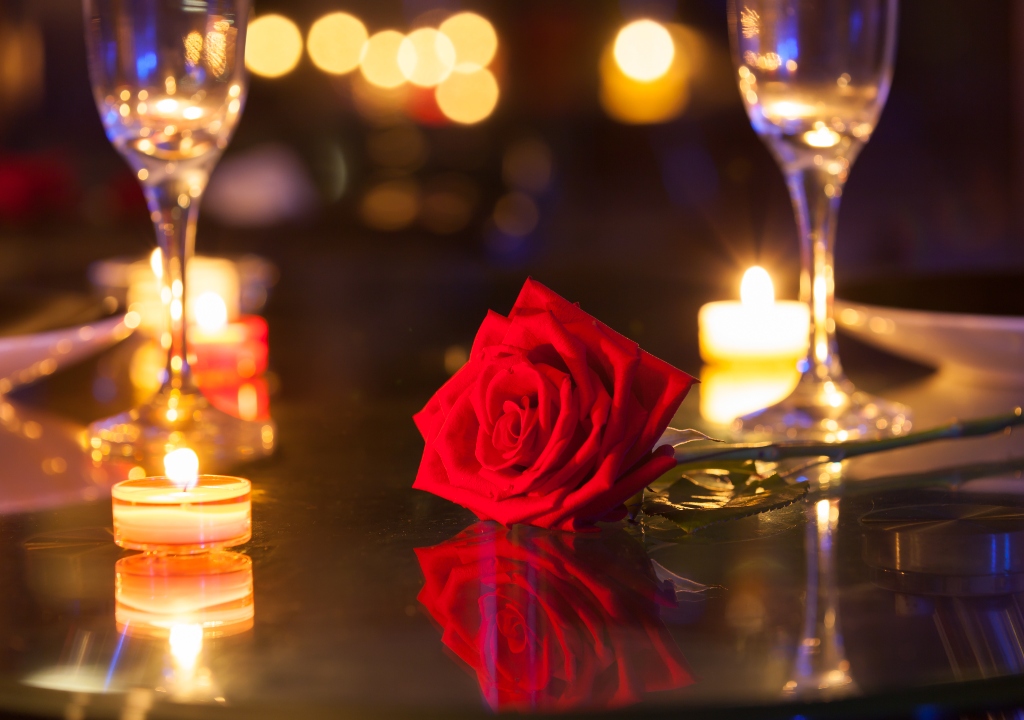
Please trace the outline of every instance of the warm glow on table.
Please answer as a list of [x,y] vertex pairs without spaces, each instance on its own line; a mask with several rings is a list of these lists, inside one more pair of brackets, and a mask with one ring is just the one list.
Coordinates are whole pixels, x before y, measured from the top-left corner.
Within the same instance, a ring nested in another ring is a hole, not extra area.
[[251,536],[251,483],[243,478],[195,474],[199,463],[193,451],[177,450],[169,454],[164,462],[169,476],[126,480],[115,485],[112,490],[113,525],[115,542],[122,547],[147,551],[185,554],[235,546],[247,542]]
[[701,355],[706,363],[785,361],[795,361],[805,356],[809,345],[810,320],[808,307],[803,303],[792,301],[775,301],[772,280],[763,268],[755,266],[748,270],[741,285],[741,302],[727,301],[709,303],[702,307],[699,314],[699,334]]
[[252,628],[254,613],[252,561],[248,556],[231,552],[213,552],[191,556],[134,555],[120,559],[115,565],[115,619],[118,629],[133,635],[148,637],[165,637],[170,640],[172,653],[178,661],[187,664],[188,660],[197,656],[204,637],[217,637],[236,633]]

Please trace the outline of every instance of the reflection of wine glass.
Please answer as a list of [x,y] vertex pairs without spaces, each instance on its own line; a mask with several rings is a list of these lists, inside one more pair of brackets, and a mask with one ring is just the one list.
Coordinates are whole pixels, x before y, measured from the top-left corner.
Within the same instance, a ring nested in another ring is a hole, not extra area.
[[856,692],[857,688],[849,672],[839,620],[835,538],[839,515],[839,499],[823,499],[808,507],[808,522],[806,526],[806,543],[808,583],[807,587],[803,636],[797,651],[792,677],[783,688],[784,695],[804,698],[832,699]]
[[169,354],[162,388],[149,403],[125,415],[98,422],[93,428],[94,444],[116,455],[134,455],[140,462],[158,463],[170,445],[188,444],[215,462],[248,455],[261,448],[260,424],[246,423],[212,409],[191,380],[186,332],[191,309],[186,287],[188,262],[192,255],[198,206],[211,171],[236,126],[247,91],[243,60],[249,0],[214,0],[171,2],[160,0],[85,0],[85,17],[92,85],[100,114],[109,139],[135,171],[143,187],[162,253],[161,297],[167,310],[167,325],[161,340]]
[[744,430],[833,441],[879,434],[899,434],[908,429],[907,409],[856,390],[844,376],[836,350],[833,315],[835,227],[842,191],[854,159],[875,128],[890,87],[896,30],[897,0],[730,0],[729,18],[741,94],[753,127],[775,156],[786,176],[801,238],[801,298],[810,305],[812,323],[810,352],[801,367],[801,380],[794,392],[779,404],[741,421]]

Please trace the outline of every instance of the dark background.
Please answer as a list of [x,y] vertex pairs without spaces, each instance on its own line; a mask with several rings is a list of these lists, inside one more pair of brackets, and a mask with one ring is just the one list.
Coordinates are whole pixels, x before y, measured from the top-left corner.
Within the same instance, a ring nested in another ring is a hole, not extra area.
[[[372,33],[389,26],[408,30],[425,11],[471,9],[488,17],[499,31],[500,49],[494,67],[503,91],[495,115],[473,127],[411,125],[428,149],[416,168],[377,168],[367,148],[379,130],[354,108],[349,77],[328,77],[305,56],[293,72],[276,80],[253,77],[244,117],[220,167],[271,145],[294,155],[311,194],[288,218],[262,227],[231,227],[205,204],[198,235],[199,253],[257,252],[280,266],[282,279],[269,309],[274,345],[318,336],[325,346],[292,368],[278,366],[290,392],[314,392],[322,373],[353,377],[352,387],[398,388],[412,380],[434,385],[445,377],[442,357],[454,344],[466,347],[487,307],[506,311],[524,277],[532,275],[684,369],[696,370],[696,312],[699,302],[735,296],[743,268],[763,263],[778,280],[780,295],[794,297],[797,272],[795,228],[781,173],[748,124],[732,78],[724,0],[647,1],[535,0],[472,3],[441,0],[256,0],[256,16],[278,11],[294,20],[304,34],[321,14],[341,9],[360,16]],[[1023,28],[1017,3],[908,0],[902,4],[893,90],[876,133],[856,164],[845,195],[838,233],[838,283],[918,274],[1014,268],[1023,265],[1019,114]],[[80,6],[71,0],[6,1],[2,15],[8,28],[32,25],[42,36],[44,67],[39,88],[3,106],[0,140],[0,283],[85,287],[88,263],[111,255],[148,253],[153,237],[134,177],[105,139],[89,90]],[[641,15],[682,23],[701,34],[708,54],[684,114],[662,125],[623,125],[609,118],[598,103],[598,57],[623,23]],[[368,187],[397,174],[428,190],[437,178],[457,176],[473,199],[472,216],[461,230],[440,235],[418,223],[390,232],[369,228],[358,210]],[[535,198],[539,214],[535,229],[520,238],[498,232],[491,214],[506,189],[500,169],[504,152],[524,137],[539,140],[551,150],[552,183]]]

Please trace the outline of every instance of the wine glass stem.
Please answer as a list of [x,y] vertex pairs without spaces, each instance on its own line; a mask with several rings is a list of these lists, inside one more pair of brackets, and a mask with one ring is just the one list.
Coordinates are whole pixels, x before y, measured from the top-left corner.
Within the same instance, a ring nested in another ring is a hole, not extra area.
[[843,376],[835,341],[835,325],[833,317],[835,228],[843,184],[834,176],[819,168],[809,168],[788,173],[787,179],[801,240],[801,263],[800,298],[809,305],[811,322],[809,352],[801,367],[804,376],[813,378],[820,382],[841,380]]
[[197,186],[172,177],[157,183],[145,186],[144,190],[162,256],[161,298],[167,314],[167,326],[161,344],[169,349],[163,390],[194,391],[187,355],[187,326],[185,309],[187,266],[193,254],[196,220],[200,198],[191,196],[190,191],[195,194]]

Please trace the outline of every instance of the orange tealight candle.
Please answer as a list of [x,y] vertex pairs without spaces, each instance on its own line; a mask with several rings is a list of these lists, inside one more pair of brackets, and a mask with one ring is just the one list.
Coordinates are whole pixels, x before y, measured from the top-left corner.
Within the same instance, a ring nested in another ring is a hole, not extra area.
[[236,546],[247,542],[251,536],[251,483],[244,478],[210,475],[198,475],[198,459],[191,449],[179,449],[168,454],[165,460],[167,476],[125,480],[112,487],[114,541],[121,547],[151,552],[187,554]]

